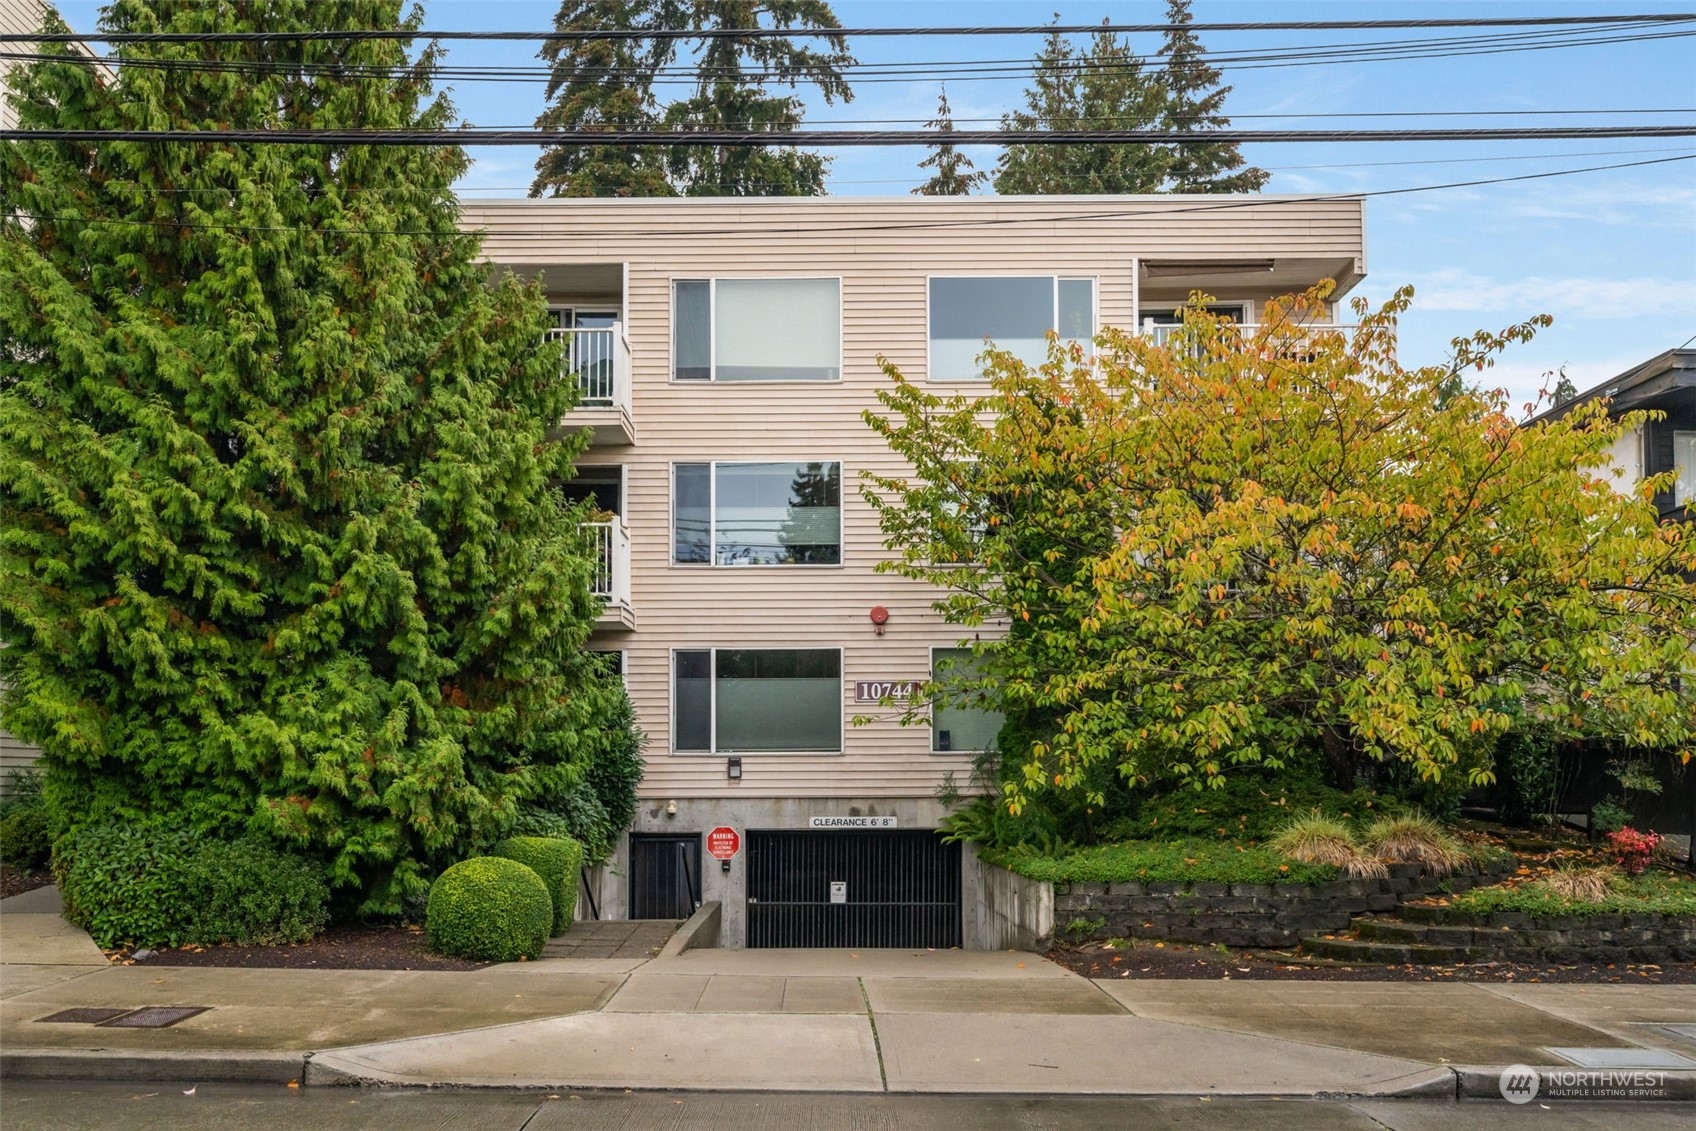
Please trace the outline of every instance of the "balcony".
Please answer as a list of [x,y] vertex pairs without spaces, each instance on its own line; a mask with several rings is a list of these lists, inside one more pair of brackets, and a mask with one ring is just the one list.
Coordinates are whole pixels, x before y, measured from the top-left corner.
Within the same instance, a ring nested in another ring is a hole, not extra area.
[[589,538],[595,557],[596,567],[591,582],[591,594],[604,602],[596,627],[603,629],[635,629],[635,619],[631,596],[630,563],[631,554],[628,530],[621,519],[615,518],[609,520],[582,524],[581,529]]
[[[1358,328],[1352,324],[1308,323],[1304,324],[1289,324],[1279,328],[1280,334],[1284,340],[1297,341],[1310,334],[1321,332],[1336,332],[1347,336]],[[1151,338],[1156,346],[1163,346],[1184,327],[1177,324],[1155,322],[1151,320],[1145,320],[1142,325],[1142,334]],[[1262,329],[1261,324],[1245,323],[1232,323],[1244,340],[1250,339]]]
[[566,420],[569,427],[590,427],[593,431],[593,444],[600,446],[627,446],[636,442],[631,403],[631,351],[621,322],[606,328],[554,329],[546,333],[547,340],[565,342],[561,363],[561,379],[576,381],[579,391],[579,402]]

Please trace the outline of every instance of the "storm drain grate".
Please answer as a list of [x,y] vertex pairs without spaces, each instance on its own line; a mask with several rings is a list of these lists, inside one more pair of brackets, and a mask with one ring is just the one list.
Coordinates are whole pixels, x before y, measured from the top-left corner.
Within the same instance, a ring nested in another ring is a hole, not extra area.
[[154,1006],[140,1008],[99,1023],[103,1027],[150,1028],[165,1028],[207,1011],[210,1007],[187,1007]]
[[1568,1047],[1550,1047],[1548,1051],[1579,1067],[1595,1069],[1683,1069],[1696,1068],[1696,1062],[1672,1052],[1659,1049],[1640,1048]]
[[130,1012],[129,1008],[81,1007],[68,1009],[36,1019],[37,1023],[69,1023],[96,1024],[108,1021]]

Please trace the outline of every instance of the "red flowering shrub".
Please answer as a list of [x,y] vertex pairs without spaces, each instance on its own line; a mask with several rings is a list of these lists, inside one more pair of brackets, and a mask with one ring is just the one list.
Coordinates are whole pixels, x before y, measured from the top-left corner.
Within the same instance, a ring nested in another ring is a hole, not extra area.
[[1628,875],[1639,875],[1649,864],[1654,850],[1663,838],[1656,832],[1640,832],[1628,826],[1606,836],[1611,846],[1615,861]]

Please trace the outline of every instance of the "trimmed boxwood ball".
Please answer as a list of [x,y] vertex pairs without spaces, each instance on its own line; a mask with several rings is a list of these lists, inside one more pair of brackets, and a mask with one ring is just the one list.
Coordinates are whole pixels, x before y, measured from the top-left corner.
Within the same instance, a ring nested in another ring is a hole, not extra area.
[[432,949],[441,954],[490,961],[511,961],[538,956],[546,943],[554,914],[546,883],[533,869],[514,860],[495,857],[475,857],[456,864],[445,871],[431,887],[426,910],[427,939]]
[[490,852],[494,856],[514,860],[530,867],[539,874],[548,887],[553,909],[552,934],[557,937],[568,930],[573,920],[578,887],[577,877],[584,855],[583,845],[572,839],[529,836],[515,836],[499,841]]

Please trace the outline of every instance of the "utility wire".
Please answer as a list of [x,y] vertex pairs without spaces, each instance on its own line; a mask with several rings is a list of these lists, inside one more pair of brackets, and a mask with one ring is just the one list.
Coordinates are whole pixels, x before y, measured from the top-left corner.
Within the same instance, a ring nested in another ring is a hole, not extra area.
[[0,42],[166,43],[396,40],[585,41],[648,39],[803,38],[839,37],[866,38],[1075,34],[1109,31],[1122,34],[1185,30],[1196,33],[1257,31],[1404,29],[1479,27],[1519,27],[1637,23],[1674,23],[1696,20],[1696,13],[1649,13],[1584,16],[1407,20],[1303,21],[1049,25],[958,27],[862,28],[817,27],[779,28],[553,29],[527,31],[383,29],[252,32],[0,33]]
[[645,146],[784,147],[856,147],[952,144],[1016,145],[1356,143],[1360,142],[1479,141],[1683,137],[1696,136],[1696,124],[1561,127],[1273,130],[1218,129],[1199,132],[1164,130],[792,130],[767,132],[739,130],[584,130],[459,128],[455,129],[219,129],[195,130],[59,129],[0,129],[0,141],[298,144],[397,146],[513,146],[590,145],[628,148]]
[[[1585,33],[1584,28],[1567,31],[1277,48],[1254,52],[1199,52],[1196,64],[1231,71],[1460,57],[1639,42],[1696,35],[1696,31],[1659,31],[1645,34],[1563,38]],[[327,74],[339,77],[415,77],[414,64],[353,63],[342,61],[206,59],[143,57],[116,54],[93,57],[44,56],[58,60],[170,71],[305,75]],[[837,65],[857,83],[928,81],[991,81],[1031,75],[1038,69],[1035,60],[999,59],[913,62],[843,62]],[[638,80],[647,85],[693,85],[705,78],[724,77],[755,84],[771,82],[794,86],[794,76],[732,67],[665,66],[659,67],[559,66],[561,73],[579,80]],[[432,80],[531,84],[554,81],[555,66],[462,67],[445,63],[430,70]],[[1079,58],[1068,61],[1068,68],[1096,75],[1158,67],[1158,55],[1153,62],[1138,58],[1110,61]],[[21,60],[41,59],[40,53],[8,52],[0,57]]]
[[[1290,195],[1265,198],[1246,193],[1221,200],[1156,208],[1118,209],[1068,215],[1002,216],[960,220],[866,223],[815,226],[808,229],[807,235],[946,229],[1002,227],[1036,223],[1131,220],[1150,215],[1169,216],[1345,199],[1362,199],[1503,184],[1696,160],[1696,153],[1681,156],[1448,183],[1357,192]],[[258,225],[176,220],[148,220],[35,213],[23,208],[1,215],[44,223],[72,223],[161,228],[173,230],[224,230],[258,232],[287,232],[324,235],[372,235],[434,237],[482,237],[479,231],[446,232],[429,229],[314,228],[297,225]],[[793,242],[797,235],[793,222],[785,220],[780,228],[762,232],[752,221],[721,229],[690,228],[689,236],[734,236],[749,239],[765,236]],[[621,237],[678,237],[676,228],[621,232]],[[939,202],[974,198],[929,198]],[[703,202],[739,198],[696,198]],[[837,202],[853,202],[855,198],[836,197]]]

